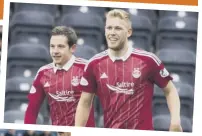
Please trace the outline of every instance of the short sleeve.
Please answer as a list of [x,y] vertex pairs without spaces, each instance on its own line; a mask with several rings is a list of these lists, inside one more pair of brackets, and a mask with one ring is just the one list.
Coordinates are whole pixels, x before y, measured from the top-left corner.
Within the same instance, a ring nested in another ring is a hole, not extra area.
[[154,54],[152,55],[154,56],[152,60],[151,58],[151,63],[152,67],[151,65],[152,71],[151,71],[152,73],[151,80],[158,86],[161,88],[167,87],[166,86],[171,79],[172,81],[172,76],[171,78],[170,74],[161,60]]
[[43,88],[43,87],[40,80],[41,80],[42,74],[43,73],[38,71],[33,81],[33,82],[32,86],[30,90],[30,94],[28,95],[35,95],[37,93],[43,94],[44,93]]
[[87,63],[84,69],[84,72],[82,78],[81,76],[80,85],[80,89],[85,92],[91,93],[95,93],[97,88],[96,80],[93,67],[93,62],[88,62],[90,63]]

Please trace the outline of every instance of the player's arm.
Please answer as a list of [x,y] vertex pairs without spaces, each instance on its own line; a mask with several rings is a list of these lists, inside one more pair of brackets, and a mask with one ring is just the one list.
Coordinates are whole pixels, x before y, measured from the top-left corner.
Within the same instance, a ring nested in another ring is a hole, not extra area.
[[180,119],[180,101],[179,96],[177,90],[172,82],[172,78],[162,62],[159,59],[156,55],[153,55],[153,59],[151,60],[151,64],[152,72],[151,70],[152,75],[151,77],[152,81],[160,87],[164,92],[167,102],[168,107],[170,112],[171,120],[170,127],[170,131],[182,131]]
[[36,124],[36,122],[40,108],[43,101],[45,97],[45,94],[42,86],[40,82],[41,77],[41,73],[39,72],[34,80],[33,84],[30,90],[30,92],[28,96],[29,102],[27,109],[25,113],[24,122],[26,124]]
[[77,107],[75,119],[75,126],[86,126],[86,124],[89,118],[90,112],[92,106],[92,102],[94,97],[97,86],[96,77],[95,79],[95,74],[96,72],[94,67],[93,66],[93,62],[88,62],[90,63],[87,63],[84,69],[84,72],[82,77],[80,81],[80,90],[82,90],[82,93],[78,104]]
[[173,81],[169,81],[166,87],[163,88],[164,92],[167,102],[167,103],[170,113],[171,118],[170,131],[182,131],[181,125],[179,124],[181,124],[180,115],[180,101],[178,93],[176,88],[172,82]]
[[77,108],[76,112],[75,121],[75,126],[86,126],[86,122],[87,123],[91,108],[92,103],[94,96],[94,94],[92,93],[82,92]]

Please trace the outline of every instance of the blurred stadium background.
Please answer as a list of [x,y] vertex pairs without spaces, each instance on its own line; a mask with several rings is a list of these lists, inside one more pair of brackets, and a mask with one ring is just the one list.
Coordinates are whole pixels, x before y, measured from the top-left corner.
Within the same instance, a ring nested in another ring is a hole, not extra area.
[[[27,96],[34,77],[40,66],[51,62],[51,59],[49,55],[49,40],[51,29],[57,25],[64,25],[73,27],[76,31],[79,37],[77,50],[75,55],[88,59],[93,56],[93,55],[106,49],[106,42],[104,36],[105,14],[112,8],[96,7],[88,7],[57,5],[44,5],[16,3],[12,3],[10,7],[10,21],[7,68],[6,94],[5,103],[5,122],[14,123],[22,123],[23,121],[25,111],[28,103]],[[132,25],[134,31],[129,43],[136,47],[155,53],[164,63],[171,74],[178,89],[181,101],[181,120],[184,131],[189,132],[193,131],[192,130],[193,102],[194,94],[196,47],[198,18],[198,13],[194,12],[185,12],[157,10],[129,9],[124,9],[131,13]],[[165,98],[161,90],[155,85],[153,108],[153,119],[155,130],[167,131],[169,127],[169,118],[168,109]],[[51,122],[49,118],[49,108],[46,100],[41,108],[37,123],[40,124],[50,124]],[[96,98],[95,103],[96,109],[95,111],[97,127],[103,127],[102,117],[102,108],[100,107],[98,98]]]
[[57,132],[45,131],[41,131],[27,130],[22,130],[8,129],[0,129],[0,136],[58,136]]

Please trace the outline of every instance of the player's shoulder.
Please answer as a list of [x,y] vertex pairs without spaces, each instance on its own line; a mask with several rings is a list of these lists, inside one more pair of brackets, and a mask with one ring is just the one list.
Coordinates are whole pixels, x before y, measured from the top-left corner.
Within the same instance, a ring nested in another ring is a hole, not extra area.
[[88,60],[80,57],[76,57],[75,60],[76,65],[77,64],[82,64],[80,65],[84,64],[83,65],[87,64]]
[[38,72],[42,72],[53,68],[54,67],[53,63],[49,63],[49,64],[44,65],[39,68]]
[[76,57],[74,62],[74,66],[78,67],[76,68],[84,69],[84,68],[88,61],[86,61],[88,60],[83,58],[77,57]]
[[86,63],[85,70],[86,70],[89,65],[93,65],[97,63],[98,62],[99,62],[104,58],[108,56],[108,54],[107,50],[105,50],[101,52],[96,54],[88,60],[87,65]]
[[161,60],[159,59],[155,53],[141,49],[135,48],[133,48],[132,54],[133,54],[140,57],[140,58],[144,58],[144,60],[148,61],[146,60],[154,62],[158,65],[162,64],[161,63]]
[[38,78],[40,76],[38,75],[43,75],[44,71],[46,71],[52,69],[54,67],[53,63],[49,63],[49,64],[44,65],[39,68],[36,74],[34,79]]
[[107,50],[105,50],[103,51],[99,53],[98,53],[91,58],[88,62],[89,63],[101,60],[102,59],[107,56],[108,56],[108,54]]

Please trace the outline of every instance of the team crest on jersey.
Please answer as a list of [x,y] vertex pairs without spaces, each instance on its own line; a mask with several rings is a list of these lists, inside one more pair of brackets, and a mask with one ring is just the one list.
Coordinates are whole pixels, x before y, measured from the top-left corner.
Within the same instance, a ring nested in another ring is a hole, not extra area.
[[73,76],[73,78],[71,82],[72,85],[74,86],[78,86],[79,84],[79,77],[77,76]]
[[134,67],[133,72],[132,74],[134,78],[139,78],[141,76],[141,72],[139,68],[135,68]]

